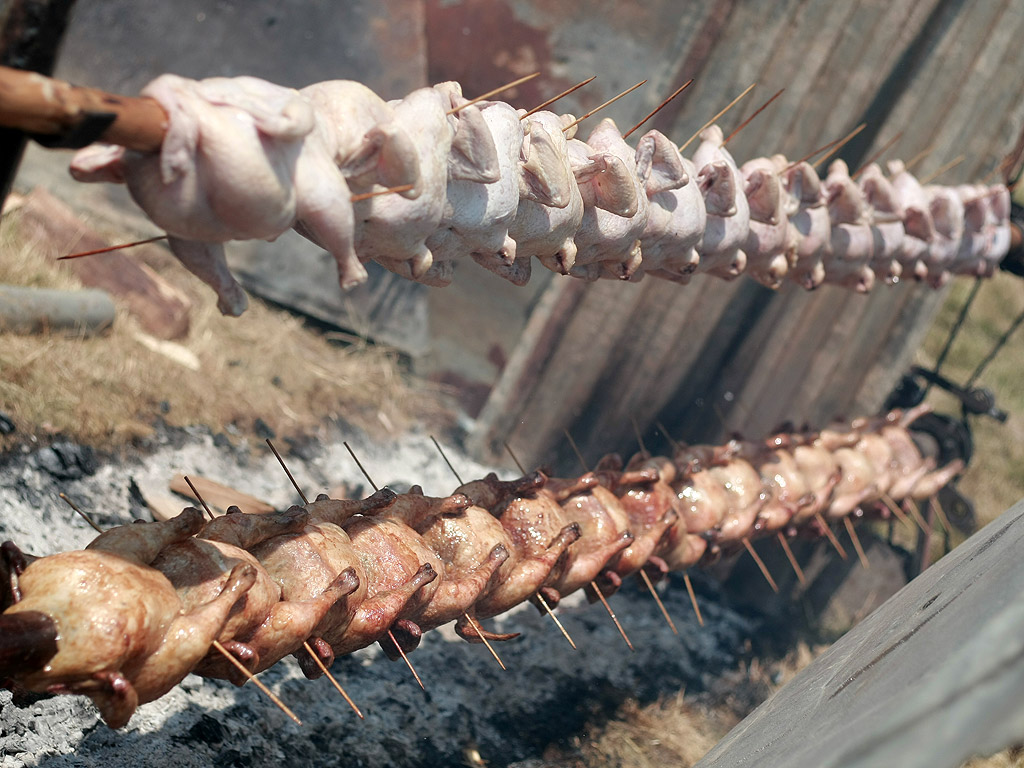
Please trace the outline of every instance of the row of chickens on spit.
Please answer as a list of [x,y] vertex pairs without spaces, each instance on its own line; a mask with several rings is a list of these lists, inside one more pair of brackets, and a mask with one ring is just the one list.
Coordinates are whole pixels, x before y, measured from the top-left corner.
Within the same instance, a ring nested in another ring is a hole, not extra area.
[[723,446],[676,446],[671,458],[639,452],[627,464],[613,454],[579,477],[557,479],[538,472],[506,482],[494,475],[462,484],[447,498],[426,497],[418,487],[399,495],[385,488],[362,500],[336,500],[325,496],[282,512],[251,514],[234,509],[209,521],[194,507],[169,520],[120,526],[103,532],[83,550],[33,558],[8,541],[0,549],[0,678],[31,691],[90,696],[111,728],[125,725],[138,705],[161,696],[191,673],[244,683],[235,663],[255,673],[294,653],[307,677],[315,677],[336,658],[378,641],[392,659],[415,649],[422,632],[456,620],[456,633],[472,642],[514,638],[484,630],[479,623],[529,600],[550,607],[579,588],[603,601],[632,573],[654,579],[710,561],[760,536],[820,536],[831,522],[867,515],[888,516],[886,504],[931,497],[963,468],[959,461],[940,468],[917,449],[909,427],[921,409],[842,424],[823,431],[782,432],[760,443],[735,439]]
[[542,110],[529,114],[500,101],[467,102],[455,81],[420,89],[389,103],[356,81],[326,81],[296,91],[250,77],[192,80],[164,74],[142,89],[167,111],[167,130],[160,152],[141,152],[103,143],[86,147],[73,158],[70,171],[78,180],[122,182],[152,221],[167,232],[173,254],[217,292],[222,313],[238,315],[247,307],[246,296],[227,268],[222,244],[228,240],[274,239],[291,227],[332,254],[337,263],[342,288],[349,288],[367,279],[364,263],[371,260],[400,275],[435,287],[450,284],[456,263],[470,259],[519,286],[530,279],[532,257],[555,272],[588,280],[607,278],[637,281],[646,274],[685,284],[697,272],[732,280],[743,272],[775,289],[787,278],[809,289],[826,282],[868,292],[876,281],[893,282],[911,276],[939,287],[953,274],[990,275],[1010,247],[1010,194],[1004,185],[923,186],[899,161],[889,162],[889,177],[874,163],[852,177],[844,161],[833,161],[823,182],[808,162],[789,163],[781,154],[736,165],[716,124],[704,129],[692,159],[684,158],[674,142],[657,130],[647,131],[632,148],[611,119],[602,120],[584,141],[578,138],[575,117]]

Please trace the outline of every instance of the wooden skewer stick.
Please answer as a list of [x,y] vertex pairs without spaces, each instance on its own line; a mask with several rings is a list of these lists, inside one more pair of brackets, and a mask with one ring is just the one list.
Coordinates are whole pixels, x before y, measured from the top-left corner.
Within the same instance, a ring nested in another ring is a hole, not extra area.
[[934,144],[927,147],[904,164],[905,170],[909,171],[922,160],[930,154],[937,148],[938,144]]
[[355,194],[350,196],[350,202],[356,202],[366,200],[375,197],[395,193],[400,193],[412,190],[416,186],[413,184],[406,184],[393,187],[364,193]]
[[683,577],[694,611],[700,626],[704,627],[704,621],[702,617],[693,587],[688,572],[684,572]]
[[506,450],[515,463],[521,474],[525,475],[526,473],[525,469],[521,462],[518,459],[516,455],[512,450],[508,442],[504,440],[503,444]]
[[877,151],[862,164],[850,177],[855,180],[865,169],[875,162],[903,136],[903,130],[896,134]]
[[282,457],[272,442],[270,438],[266,438],[266,442],[280,464],[286,475],[302,500],[304,504],[309,504],[308,499],[296,481],[294,477],[288,468]]
[[499,665],[502,670],[506,670],[506,668],[498,654],[484,635],[482,630],[473,617],[471,617],[466,611],[463,615],[476,632]]
[[431,435],[430,438],[434,445],[457,480],[460,486],[464,484],[462,479],[433,435]]
[[398,642],[394,635],[392,630],[388,629],[388,636],[394,644],[419,686],[425,691],[425,687],[420,677],[411,663],[407,655]]
[[590,585],[597,595],[599,599],[612,619],[615,625],[631,652],[635,650],[629,638],[610,605],[597,584],[595,580],[591,580]]
[[858,536],[852,522],[848,516],[843,517],[844,524],[849,535],[862,565],[866,570],[870,570],[870,565]]
[[714,123],[725,114],[752,90],[757,85],[754,83],[749,86],[738,96],[723,109],[697,130],[684,144],[679,147],[680,152],[684,151],[686,147],[698,137],[702,131]]
[[103,533],[103,529],[85,512],[76,505],[61,491],[58,496],[63,500],[78,514],[96,531],[99,533]]
[[747,537],[745,537],[741,540],[745,547],[756,563],[775,594],[779,592],[778,587],[760,556],[758,555]]
[[801,158],[789,164],[784,170],[788,171],[790,169],[800,164],[801,163],[809,160],[816,155],[832,147],[844,139],[840,138],[827,143],[828,144],[823,145]]
[[549,106],[560,99],[583,87],[596,79],[595,75],[566,90],[525,113],[519,118],[522,120],[543,109]]
[[729,136],[724,139],[722,146],[727,145],[732,138],[736,135],[744,128],[766,108],[784,92],[785,88],[778,91],[767,101],[738,126]]
[[945,164],[928,176],[918,182],[922,185],[922,186],[931,182],[944,173],[963,162],[965,159],[965,155],[960,155],[951,161]]
[[569,643],[573,650],[577,650],[577,647],[573,640],[553,611],[545,599],[540,591],[535,594],[542,606],[554,622],[565,638]]
[[137,246],[147,244],[165,239],[169,236],[165,234],[146,239],[87,251],[60,256],[55,260],[66,260],[73,259],[105,253]]
[[920,528],[922,532],[927,535],[930,531],[927,523],[922,516],[919,508],[912,498],[907,498],[906,501],[907,507],[910,515]]
[[812,167],[817,168],[829,158],[833,156],[837,152],[863,130],[866,128],[867,123],[862,123],[833,147],[824,155],[812,164]]
[[374,482],[365,468],[355,454],[353,450],[345,440],[343,444],[348,451],[362,473],[373,488],[375,492],[380,490],[379,488]]
[[935,508],[937,517],[941,524],[947,534],[951,534],[953,529],[940,501],[937,493],[931,497],[931,502]]
[[207,513],[211,520],[215,519],[215,515],[200,494],[188,476],[183,476],[185,481],[191,490],[193,494],[200,503]]
[[654,598],[658,606],[666,621],[675,635],[679,634],[677,629],[661,599],[657,593],[651,580],[646,571],[641,568],[639,572],[642,579]]
[[539,76],[539,71],[523,77],[487,92],[459,106],[450,109],[446,114],[452,115],[467,107],[489,98],[535,78]]
[[563,429],[563,432],[573,450],[576,455],[578,460],[582,467],[584,472],[590,471],[588,466],[577,444],[567,429]]
[[0,125],[28,132],[49,135],[61,135],[73,130],[95,116],[114,116],[114,120],[98,138],[98,140],[145,152],[155,152],[161,148],[168,121],[167,115],[156,100],[146,97],[136,98],[117,95],[96,89],[77,86],[32,72],[0,66]]
[[587,118],[645,84],[649,80],[645,79],[629,88],[592,110],[577,119],[572,123],[562,128],[563,132],[566,132]]
[[819,523],[824,529],[826,536],[837,552],[843,560],[848,559],[848,555],[835,536],[827,522],[819,511],[815,516]]
[[797,561],[785,535],[781,531],[777,531],[777,537],[791,565],[801,585],[806,585],[806,578],[804,572]]
[[259,688],[262,692],[292,720],[297,724],[301,726],[302,722],[273,692],[254,675],[223,646],[219,641],[215,639],[212,644],[222,655]]
[[883,493],[880,498],[885,505],[902,524],[913,532],[915,525],[907,516],[896,502],[887,494]]
[[364,715],[337,680],[330,672],[319,657],[313,650],[308,641],[304,640],[302,645],[313,659],[315,663],[336,689],[350,706],[360,719],[365,719]]
[[682,447],[680,443],[674,439],[660,421],[656,421],[655,424],[658,429],[666,439],[667,439],[674,450],[679,451]]
[[642,453],[647,453],[647,452],[641,433],[638,423],[635,417],[631,415],[630,420],[634,430],[635,435],[639,448]]
[[677,96],[694,82],[693,77],[675,91],[658,106],[631,129],[623,135],[623,139],[627,138],[672,101]]

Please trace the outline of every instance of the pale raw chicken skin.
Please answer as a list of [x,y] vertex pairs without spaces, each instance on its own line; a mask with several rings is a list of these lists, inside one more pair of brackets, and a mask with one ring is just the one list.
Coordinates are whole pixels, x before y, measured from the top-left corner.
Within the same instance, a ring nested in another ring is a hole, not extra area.
[[824,262],[826,275],[825,282],[844,286],[862,293],[870,292],[875,280],[875,272],[869,267],[874,255],[874,237],[870,224],[870,209],[860,189],[851,178],[846,163],[837,159],[829,166],[829,174],[824,183],[826,191],[832,228],[830,243],[831,252]]
[[747,256],[743,249],[749,231],[750,209],[744,190],[744,181],[732,156],[723,146],[724,137],[720,126],[713,125],[700,132],[701,143],[693,156],[693,163],[698,171],[698,181],[704,194],[707,217],[703,238],[697,249],[701,260],[696,272],[712,274],[724,279],[735,279],[746,269]]
[[585,144],[589,156],[613,158],[626,173],[620,180],[631,188],[622,195],[635,203],[635,207],[629,206],[619,213],[600,207],[596,202],[588,205],[588,196],[584,193],[584,217],[575,239],[578,250],[573,274],[588,279],[600,277],[627,279],[641,266],[640,237],[646,225],[649,209],[649,202],[637,175],[635,151],[623,139],[613,120],[606,118],[590,134]]
[[217,291],[219,310],[228,315],[240,315],[248,304],[244,293],[227,268],[222,243],[237,239],[274,239],[302,218],[337,261],[342,286],[354,285],[366,278],[353,249],[351,207],[337,202],[349,198],[344,177],[331,160],[331,137],[311,104],[294,91],[252,77],[216,78],[198,81],[165,74],[142,89],[142,95],[156,99],[168,114],[168,128],[160,153],[144,153],[96,145],[81,150],[72,161],[71,174],[81,181],[124,180],[137,203],[157,225],[167,231],[172,252],[193,272]]
[[[517,258],[526,259],[535,257],[548,269],[560,274],[568,274],[575,263],[577,248],[573,239],[583,219],[584,204],[569,158],[567,140],[563,127],[575,119],[570,115],[561,117],[552,112],[540,111],[528,117],[529,131],[523,141],[523,183],[527,189],[521,189],[519,203],[515,218],[509,227],[509,234],[516,243]],[[542,191],[550,201],[550,205],[537,202],[526,192],[532,187]]]
[[745,182],[744,191],[750,210],[749,230],[743,249],[747,256],[747,273],[767,287],[777,289],[787,275],[790,262],[794,257],[794,243],[789,231],[789,221],[785,208],[786,201],[775,163],[770,158],[756,158],[744,164],[740,170]]
[[930,246],[926,261],[928,269],[927,279],[932,288],[939,288],[947,283],[951,275],[950,270],[957,256],[964,231],[964,205],[956,190],[944,186],[930,185],[925,187],[925,192],[929,199],[929,207],[935,227],[935,236]]
[[871,266],[877,278],[888,284],[896,284],[902,275],[902,258],[905,233],[903,221],[905,215],[894,188],[876,163],[872,163],[862,170],[858,183],[867,203],[871,209],[871,228],[873,236],[873,253]]
[[445,212],[448,178],[487,183],[498,180],[498,158],[492,137],[477,106],[468,106],[453,116],[445,114],[450,108],[450,96],[436,88],[420,88],[399,101],[389,102],[395,112],[395,120],[409,135],[420,158],[419,194],[413,199],[391,194],[380,195],[353,203],[356,225],[356,248],[362,261],[373,260],[401,276],[429,284],[446,285],[451,277],[443,271],[443,263],[431,273],[434,257],[425,242],[439,227]]
[[790,168],[782,157],[776,164],[780,166],[784,187],[788,194],[792,195],[797,206],[795,210],[789,213],[791,229],[795,239],[795,261],[788,273],[788,277],[808,290],[816,288],[824,282],[825,276],[824,260],[831,254],[831,222],[823,188],[813,167],[805,161]]
[[697,174],[693,163],[681,156],[674,143],[658,131],[650,131],[641,138],[637,147],[637,162],[650,204],[648,220],[641,237],[642,269],[644,273],[678,282],[687,282],[701,260],[695,248],[703,236],[707,218],[704,201],[697,183]]
[[925,279],[928,273],[927,260],[931,243],[936,233],[931,215],[928,197],[919,181],[907,169],[901,160],[893,160],[888,163],[890,179],[898,200],[904,211],[904,223],[905,235],[901,260],[903,265],[905,275],[914,277],[919,280]]

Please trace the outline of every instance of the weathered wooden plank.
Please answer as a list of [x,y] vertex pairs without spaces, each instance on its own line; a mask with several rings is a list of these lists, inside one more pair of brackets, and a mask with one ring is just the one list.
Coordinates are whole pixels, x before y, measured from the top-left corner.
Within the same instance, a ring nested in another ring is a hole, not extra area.
[[1024,680],[1024,566],[1018,554],[1024,542],[1024,505],[1020,502],[897,593],[746,718],[698,763],[698,768],[725,768],[756,765],[761,768],[861,768],[898,765],[907,768],[957,768],[973,755],[990,755],[1018,742],[1024,730],[1024,705],[1019,694]]

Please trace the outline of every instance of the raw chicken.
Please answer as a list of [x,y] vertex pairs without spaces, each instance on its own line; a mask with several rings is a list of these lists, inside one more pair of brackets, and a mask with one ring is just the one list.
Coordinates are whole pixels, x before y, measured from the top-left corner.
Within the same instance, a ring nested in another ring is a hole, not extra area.
[[746,269],[747,255],[742,249],[748,236],[750,213],[744,189],[744,181],[732,156],[723,146],[724,137],[720,126],[713,125],[700,132],[701,143],[693,156],[693,163],[698,172],[698,182],[704,195],[707,218],[703,238],[697,248],[701,260],[696,272],[712,274],[724,279],[735,279]]

